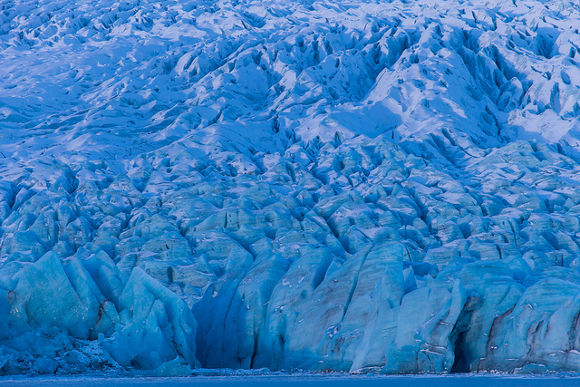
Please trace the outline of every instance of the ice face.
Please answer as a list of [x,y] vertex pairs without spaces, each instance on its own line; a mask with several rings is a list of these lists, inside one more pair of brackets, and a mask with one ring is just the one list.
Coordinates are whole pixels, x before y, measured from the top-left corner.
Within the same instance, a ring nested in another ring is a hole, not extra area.
[[4,3],[0,15],[0,330],[0,374],[36,374],[137,371],[161,375],[187,375],[196,367],[360,372],[371,369],[387,373],[580,370],[580,156],[578,150],[580,127],[580,10],[574,1],[490,1],[485,6],[464,0],[373,3],[324,1],[300,3],[249,1],[115,1],[23,0]]

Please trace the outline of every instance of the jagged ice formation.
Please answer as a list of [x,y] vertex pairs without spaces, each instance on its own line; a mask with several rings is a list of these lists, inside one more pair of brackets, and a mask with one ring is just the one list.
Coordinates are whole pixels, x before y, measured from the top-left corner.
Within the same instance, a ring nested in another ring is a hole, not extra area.
[[357,371],[372,369],[388,373],[580,370],[580,6],[573,0],[320,1],[204,0],[4,0],[0,8],[0,374],[118,372],[136,369],[167,375],[188,373],[192,368],[252,368]]

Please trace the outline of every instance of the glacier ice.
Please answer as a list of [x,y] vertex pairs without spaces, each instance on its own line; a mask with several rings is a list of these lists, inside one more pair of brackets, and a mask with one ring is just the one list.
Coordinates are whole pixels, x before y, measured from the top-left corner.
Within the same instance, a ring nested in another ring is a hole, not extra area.
[[157,375],[187,375],[197,368],[223,368],[401,373],[490,371],[521,372],[580,370],[580,8],[574,0],[492,0],[483,5],[471,0],[350,2],[319,0],[304,2],[218,0],[145,1],[141,0],[7,0],[0,8],[0,374],[47,374],[148,372]]

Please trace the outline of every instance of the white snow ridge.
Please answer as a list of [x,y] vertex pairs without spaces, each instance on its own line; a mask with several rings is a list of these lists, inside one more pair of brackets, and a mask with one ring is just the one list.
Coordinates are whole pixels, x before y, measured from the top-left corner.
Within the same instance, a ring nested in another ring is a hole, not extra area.
[[0,2],[0,374],[142,373],[156,375],[189,375],[197,368],[216,368],[403,373],[580,371],[580,6],[577,0],[297,0],[4,0]]

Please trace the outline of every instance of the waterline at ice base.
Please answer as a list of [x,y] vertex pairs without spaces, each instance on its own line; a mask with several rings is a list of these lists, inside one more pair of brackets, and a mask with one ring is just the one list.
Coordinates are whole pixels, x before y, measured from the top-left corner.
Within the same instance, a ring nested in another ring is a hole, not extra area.
[[574,0],[448,0],[442,1],[286,0],[5,0],[0,2],[0,376],[94,375],[187,376],[222,369],[226,372],[396,374],[500,373],[523,374],[580,373],[580,4]]

